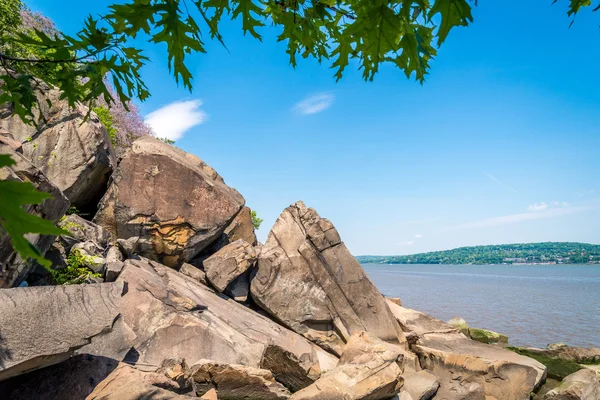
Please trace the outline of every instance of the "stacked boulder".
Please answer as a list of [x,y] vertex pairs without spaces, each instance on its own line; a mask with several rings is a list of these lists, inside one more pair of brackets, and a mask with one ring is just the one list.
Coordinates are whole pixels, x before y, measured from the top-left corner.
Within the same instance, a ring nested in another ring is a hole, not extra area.
[[[5,134],[0,149],[18,159],[17,167],[1,172],[11,179],[30,180],[43,190],[53,191],[55,198],[30,211],[54,220],[69,233],[58,238],[31,238],[51,259],[56,273],[44,275],[35,265],[19,261],[0,238],[3,271],[0,280],[3,287],[17,286],[24,278],[31,286],[0,290],[0,393],[10,399],[158,399],[353,400],[382,399],[425,400],[523,400],[543,383],[547,370],[541,363],[503,348],[472,340],[453,326],[384,298],[346,247],[332,223],[301,202],[288,206],[277,219],[264,246],[257,242],[250,213],[242,196],[200,159],[151,137],[138,138],[116,166],[105,132],[94,117],[82,125],[71,124],[86,110],[73,111],[73,120],[56,108],[42,109],[52,123],[35,128],[20,127],[14,118],[0,120],[0,126],[10,133]],[[63,159],[76,140],[86,140],[70,177],[57,177],[48,165],[37,165],[27,158],[58,151],[56,167],[66,168]],[[554,400],[573,393],[581,399],[593,399],[598,390],[587,372],[565,380],[565,386],[547,394]],[[56,277],[76,259],[83,275],[56,287]],[[96,215],[62,217],[71,203]]]

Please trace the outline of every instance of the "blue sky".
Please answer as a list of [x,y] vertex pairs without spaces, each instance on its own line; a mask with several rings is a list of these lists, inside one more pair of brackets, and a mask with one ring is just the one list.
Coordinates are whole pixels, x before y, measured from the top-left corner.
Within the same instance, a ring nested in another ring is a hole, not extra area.
[[[229,50],[208,41],[208,55],[192,55],[189,63],[195,78],[193,94],[177,86],[167,70],[165,48],[145,45],[152,62],[141,72],[154,96],[139,106],[161,132],[177,139],[177,146],[202,158],[245,196],[247,203],[265,220],[257,235],[263,242],[278,215],[286,206],[301,199],[335,224],[353,254],[407,254],[470,245],[546,241],[577,241],[600,243],[600,27],[600,13],[583,12],[570,29],[565,0],[553,5],[551,0],[510,1],[482,1],[474,11],[475,24],[452,32],[433,63],[430,74],[424,86],[406,78],[402,72],[390,66],[383,67],[373,82],[365,83],[356,68],[348,68],[343,80],[336,83],[331,69],[312,60],[301,61],[295,70],[290,67],[283,43],[276,43],[274,30],[265,27],[263,43],[242,35],[239,20],[225,25],[222,32]],[[94,2],[37,0],[26,3],[54,20],[62,31],[74,34],[87,13],[101,13],[111,1]]]

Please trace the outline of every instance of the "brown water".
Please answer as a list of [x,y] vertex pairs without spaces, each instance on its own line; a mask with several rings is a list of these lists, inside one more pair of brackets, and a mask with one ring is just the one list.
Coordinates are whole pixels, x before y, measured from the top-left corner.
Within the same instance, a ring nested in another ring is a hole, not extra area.
[[374,283],[384,295],[401,298],[404,306],[425,312],[445,321],[454,316],[462,316],[471,326],[490,329],[508,335],[511,345],[544,347],[550,343],[563,342],[573,346],[600,347],[600,265],[515,266],[499,265],[474,266],[470,265],[396,265],[362,264]]

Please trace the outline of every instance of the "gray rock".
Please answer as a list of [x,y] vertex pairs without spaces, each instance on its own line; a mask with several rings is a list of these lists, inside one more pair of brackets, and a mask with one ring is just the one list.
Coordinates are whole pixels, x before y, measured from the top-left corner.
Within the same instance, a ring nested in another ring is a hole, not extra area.
[[191,368],[191,374],[195,384],[197,395],[203,395],[212,389],[216,389],[220,400],[250,399],[271,400],[284,400],[290,398],[290,392],[282,385],[276,381],[271,371],[240,365],[215,363],[207,360],[201,360]]
[[568,376],[562,381],[560,385],[555,388],[544,395],[543,400],[600,400],[600,382],[594,370],[586,369],[582,369]]
[[309,386],[293,394],[290,399],[295,400],[348,400],[389,399],[398,394],[403,384],[403,371],[400,365],[403,357],[404,349],[400,346],[390,344],[382,341],[376,337],[363,332],[358,332],[351,337],[345,347],[337,367]]
[[114,282],[118,277],[122,270],[124,266],[124,262],[120,261],[110,261],[112,262],[107,262],[105,265],[106,270],[105,273],[105,281],[108,282]]
[[[106,130],[94,113],[87,121],[83,121],[89,110],[79,103],[73,108],[69,107],[66,99],[60,99],[61,92],[56,89],[51,89],[42,83],[37,94],[39,107],[34,110],[36,117],[41,116],[35,125],[25,125],[17,115],[0,118],[0,128],[9,132],[16,141],[20,142],[23,156],[43,172],[45,176],[64,193],[73,206],[81,210],[94,208],[106,189],[108,180],[117,162]],[[52,101],[52,106],[48,106],[47,100]]]
[[[227,287],[250,268],[254,266],[256,261],[256,253],[253,247],[248,243],[242,240],[239,240],[225,246],[216,253],[205,260],[203,264],[207,279],[219,292],[223,292]],[[242,288],[235,290],[237,294],[247,297],[248,291],[248,280],[246,277],[245,282],[245,294],[241,292]],[[244,281],[237,284],[244,285]]]
[[[46,200],[39,205],[23,207],[27,212],[55,222],[61,218],[69,206],[68,200],[56,186],[37,168],[10,147],[0,140],[0,154],[8,154],[17,163],[12,166],[0,169],[0,180],[9,179],[24,182],[31,182],[38,190],[50,193],[53,197]],[[12,248],[8,235],[0,232],[0,288],[5,288],[17,286],[24,280],[35,267],[35,262],[22,260]],[[55,236],[33,234],[29,234],[25,237],[44,255],[55,240]]]
[[452,400],[493,398],[498,399],[525,399],[540,386],[546,376],[546,367],[533,359],[519,355],[503,348],[474,341],[466,337],[455,327],[420,312],[401,307],[389,301],[388,305],[404,331],[416,337],[410,348],[417,354],[422,368],[431,371],[437,376],[440,383],[436,398]]
[[[128,290],[121,303],[121,315],[137,336],[134,344],[135,358],[131,361],[140,366],[159,366],[165,358],[184,358],[190,366],[204,359],[226,364],[238,364],[258,368],[268,345],[277,345],[294,355],[301,363],[306,375],[313,381],[319,377],[321,370],[331,369],[338,359],[293,332],[233,301],[229,300],[191,278],[160,264],[144,259],[129,259],[116,282],[127,282]],[[278,373],[276,360],[272,362],[274,375]]]
[[179,272],[185,275],[190,277],[200,283],[204,285],[209,285],[206,277],[206,273],[200,269],[195,267],[188,263],[184,263],[180,268]]
[[124,289],[124,283],[112,283],[110,284],[30,287],[0,290],[0,381],[26,372],[61,362],[75,354],[88,353],[121,360],[129,350],[133,341],[133,333],[119,318],[119,307]]
[[67,252],[71,249],[72,246],[79,242],[93,242],[98,248],[105,249],[114,239],[111,234],[100,226],[84,219],[76,214],[72,214],[67,216],[59,222],[59,226],[71,233],[68,237],[64,235],[60,237],[64,242],[64,246]]
[[117,238],[126,239],[136,236],[150,241],[152,249],[143,248],[139,254],[161,262],[170,267],[177,268],[190,260],[213,242],[232,221],[244,205],[244,199],[237,191],[227,186],[215,170],[194,156],[154,138],[146,136],[136,140],[120,162],[107,193],[102,200],[94,221],[112,232]]
[[90,242],[83,242],[75,244],[72,248],[70,254],[76,253],[80,261],[80,265],[87,268],[96,273],[103,275],[106,268],[106,259],[99,255],[103,253],[103,249],[99,248],[94,242],[88,241]]
[[118,246],[116,246],[110,245],[106,251],[105,258],[107,263],[112,262],[122,261],[124,260],[123,255],[121,251]]
[[225,289],[224,294],[225,294],[233,299],[238,302],[243,303],[247,302],[249,296],[250,286],[250,275],[249,270],[232,281]]
[[301,201],[284,210],[273,227],[259,256],[257,272],[251,283],[251,296],[256,303],[288,327],[335,354],[340,354],[347,337],[358,331],[368,331],[389,342],[401,343],[405,340],[384,299],[356,260],[341,241],[338,232],[329,221],[320,217],[314,209],[308,208]]

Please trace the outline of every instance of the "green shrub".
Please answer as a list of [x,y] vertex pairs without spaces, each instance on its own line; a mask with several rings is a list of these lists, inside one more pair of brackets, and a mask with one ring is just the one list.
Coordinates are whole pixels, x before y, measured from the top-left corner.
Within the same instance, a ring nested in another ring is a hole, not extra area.
[[250,213],[251,215],[252,223],[255,229],[258,230],[260,226],[263,221],[263,219],[259,218],[257,215],[256,211],[253,211],[253,209]]
[[112,116],[108,108],[104,107],[96,107],[92,109],[95,112],[99,119],[106,129],[109,137],[114,148],[118,147],[117,146],[117,130],[114,125],[114,121]]
[[84,282],[87,278],[94,277],[100,277],[101,275],[92,271],[84,265],[90,264],[93,260],[92,256],[88,256],[78,249],[74,249],[70,253],[67,259],[67,265],[65,268],[58,270],[53,270],[52,273],[54,279],[58,285],[78,284]]

